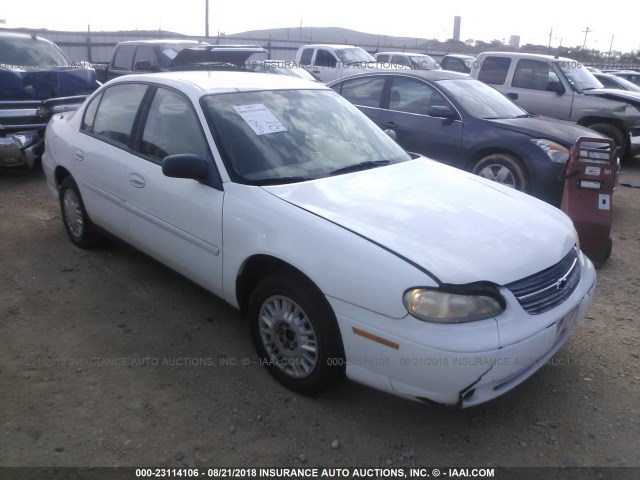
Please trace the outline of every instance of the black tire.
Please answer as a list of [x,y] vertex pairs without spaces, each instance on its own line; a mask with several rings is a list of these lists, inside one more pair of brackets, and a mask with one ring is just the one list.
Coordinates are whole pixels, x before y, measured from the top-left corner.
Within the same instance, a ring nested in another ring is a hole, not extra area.
[[248,317],[252,338],[261,362],[273,377],[288,389],[307,395],[319,393],[344,375],[345,365],[343,343],[335,316],[326,299],[317,288],[302,276],[294,272],[282,270],[268,276],[261,280],[253,291],[249,302]]
[[523,192],[528,193],[530,189],[528,175],[526,169],[518,158],[513,155],[505,153],[493,153],[479,160],[472,168],[472,173],[511,187]]
[[89,248],[95,246],[98,242],[98,234],[86,211],[82,198],[76,183],[71,176],[67,176],[61,183],[59,189],[59,200],[62,218],[65,229],[69,237],[74,244],[81,248]]
[[587,127],[613,140],[615,144],[615,147],[620,147],[620,157],[621,159],[625,158],[627,147],[627,142],[624,133],[617,127],[611,124],[605,123],[595,123]]

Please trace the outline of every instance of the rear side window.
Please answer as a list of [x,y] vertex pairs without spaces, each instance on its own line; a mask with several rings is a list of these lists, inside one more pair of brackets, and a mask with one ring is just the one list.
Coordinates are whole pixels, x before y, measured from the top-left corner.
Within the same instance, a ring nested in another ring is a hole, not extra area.
[[123,45],[117,49],[113,62],[113,69],[129,70],[131,68],[132,62],[135,46],[131,45]]
[[362,78],[344,82],[342,85],[341,95],[355,105],[380,108],[380,105],[385,79],[377,76],[372,78]]
[[511,64],[511,59],[504,57],[486,57],[482,63],[478,76],[478,80],[482,81],[485,83],[493,85],[503,85],[505,82],[509,68]]
[[313,50],[312,48],[308,48],[303,50],[300,61],[301,65],[310,66],[312,60]]
[[546,91],[550,81],[558,82],[559,80],[550,63],[542,61],[523,59],[517,63],[512,83],[512,87]]
[[93,132],[93,125],[98,106],[102,95],[101,93],[94,98],[90,102],[86,109],[81,127],[82,130],[89,132]]
[[124,145],[128,145],[131,137],[132,129],[140,104],[147,89],[147,85],[133,84],[119,84],[105,90],[102,96],[102,100],[98,106],[92,130],[94,134]]

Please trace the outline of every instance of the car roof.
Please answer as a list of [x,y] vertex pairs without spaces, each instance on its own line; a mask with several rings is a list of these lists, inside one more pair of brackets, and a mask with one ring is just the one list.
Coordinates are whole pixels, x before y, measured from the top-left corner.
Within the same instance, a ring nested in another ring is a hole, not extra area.
[[290,76],[273,74],[242,71],[178,71],[174,72],[168,72],[130,75],[118,77],[110,81],[107,85],[135,82],[152,83],[169,87],[175,88],[195,98],[207,94],[273,90],[318,89],[330,90],[325,85],[307,80]]
[[348,79],[371,76],[404,76],[433,81],[456,79],[474,80],[467,74],[444,70],[396,70],[394,71],[378,71],[362,73],[359,73],[340,78],[332,82],[329,82],[328,85],[336,84]]
[[459,54],[447,54],[442,58],[446,57],[451,58],[468,59],[472,59],[477,58],[471,55]]
[[0,37],[4,38],[23,39],[34,39],[32,40],[47,42],[52,44],[55,43],[37,34],[29,34],[17,32],[6,32],[0,31]]
[[535,54],[515,52],[484,52],[478,55],[484,57],[489,56],[521,58],[556,61],[567,62],[571,62],[575,64],[582,63],[578,61],[570,58],[541,54]]
[[201,41],[197,40],[183,39],[148,39],[146,40],[137,40],[125,41],[119,42],[119,45],[172,45],[170,44],[178,45],[182,45],[186,44],[193,45],[201,45],[206,46],[211,44]]
[[383,55],[381,54],[390,55],[413,56],[428,56],[428,55],[420,53],[408,52],[400,52],[388,51],[384,51],[382,52],[377,52],[376,55]]
[[308,44],[303,46],[303,48],[331,48],[338,49],[357,48],[361,48],[353,45],[339,44]]

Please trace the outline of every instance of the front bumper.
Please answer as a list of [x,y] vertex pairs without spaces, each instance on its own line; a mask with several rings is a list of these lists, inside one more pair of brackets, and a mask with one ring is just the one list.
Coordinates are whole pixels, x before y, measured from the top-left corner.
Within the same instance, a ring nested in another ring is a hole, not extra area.
[[584,255],[580,254],[582,277],[574,292],[558,307],[539,315],[530,315],[523,310],[509,291],[503,291],[508,306],[503,315],[497,318],[463,324],[445,325],[422,322],[409,316],[399,320],[390,319],[331,298],[329,300],[334,308],[342,334],[346,357],[346,374],[353,380],[402,397],[448,405],[467,407],[483,403],[505,393],[521,383],[543,366],[562,347],[585,314],[594,294],[596,277],[594,267]]
[[[0,136],[0,167],[5,167],[9,168],[26,166],[30,169],[33,169],[38,159],[40,159],[44,150],[44,143],[42,134],[38,131],[35,140],[25,145],[16,137],[17,134],[8,134],[5,136]],[[26,133],[32,134],[31,131]]]

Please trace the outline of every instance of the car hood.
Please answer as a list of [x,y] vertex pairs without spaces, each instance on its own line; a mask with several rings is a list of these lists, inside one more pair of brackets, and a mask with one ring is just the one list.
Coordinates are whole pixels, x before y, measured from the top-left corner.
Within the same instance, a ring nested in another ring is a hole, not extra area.
[[581,136],[596,137],[603,137],[602,135],[594,131],[578,125],[574,123],[541,116],[532,116],[530,117],[489,120],[490,123],[496,127],[513,131],[524,134],[533,138],[543,138],[552,140],[569,147],[574,145],[577,138]]
[[602,88],[600,89],[585,90],[583,93],[589,96],[595,96],[632,104],[638,108],[640,108],[640,92],[636,92],[624,90],[616,89],[608,89]]
[[421,157],[415,160],[365,171],[294,184],[262,187],[268,192],[283,200],[323,218],[375,243],[425,270],[440,283],[463,284],[479,281],[487,281],[502,285],[531,275],[560,261],[575,243],[572,222],[559,210],[530,196],[457,169]]
[[74,96],[88,94],[97,88],[96,73],[94,68],[78,67],[59,67],[30,69],[0,67],[0,97],[4,100],[44,100],[53,98]]

